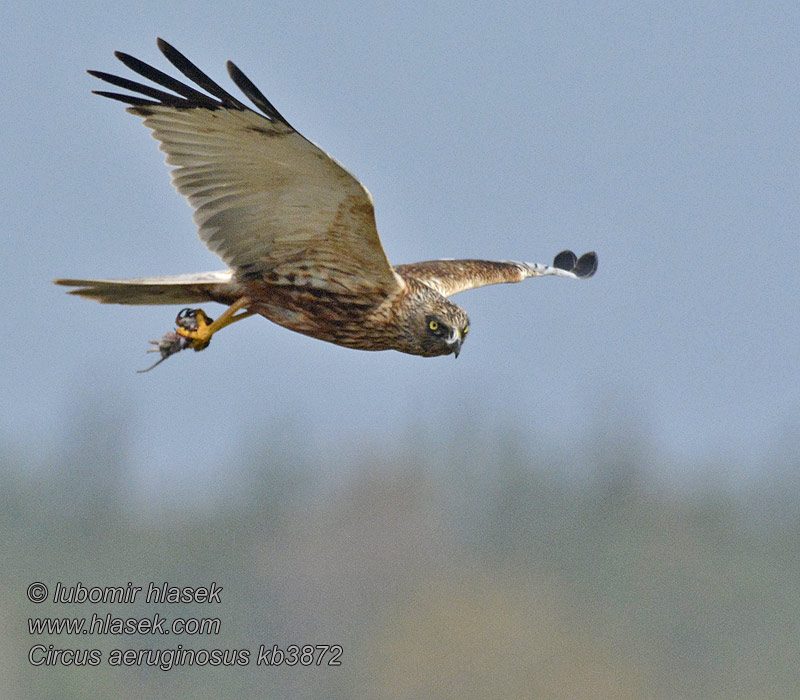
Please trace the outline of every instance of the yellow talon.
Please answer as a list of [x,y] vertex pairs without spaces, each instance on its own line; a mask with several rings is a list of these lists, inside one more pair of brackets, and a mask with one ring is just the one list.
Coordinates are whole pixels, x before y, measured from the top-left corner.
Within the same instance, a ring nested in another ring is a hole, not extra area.
[[210,344],[210,340],[214,332],[211,328],[212,321],[201,309],[197,309],[193,313],[192,317],[194,321],[192,325],[196,327],[190,329],[179,323],[175,331],[180,335],[192,341],[190,345],[196,352],[205,349]]
[[250,301],[245,297],[241,297],[228,307],[217,320],[210,319],[201,309],[183,309],[176,320],[176,332],[181,336],[190,340],[189,346],[196,351],[203,350],[209,345],[211,337],[219,330],[235,322],[253,315],[253,312],[245,310]]

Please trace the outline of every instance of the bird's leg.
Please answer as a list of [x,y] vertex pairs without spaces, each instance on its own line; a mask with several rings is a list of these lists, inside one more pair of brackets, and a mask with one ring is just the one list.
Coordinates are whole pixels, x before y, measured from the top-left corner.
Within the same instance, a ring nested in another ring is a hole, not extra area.
[[174,331],[170,331],[159,340],[150,341],[153,346],[148,352],[158,352],[162,357],[151,366],[138,372],[143,373],[151,370],[169,357],[183,350],[191,348],[197,351],[205,349],[209,345],[211,335],[223,327],[254,314],[246,310],[236,315],[236,311],[249,304],[249,299],[240,299],[216,321],[210,318],[200,309],[185,308],[180,311],[175,320],[176,327]]
[[241,297],[225,310],[219,318],[212,320],[200,309],[195,310],[193,316],[197,328],[187,328],[181,325],[176,328],[176,332],[181,336],[190,340],[189,346],[198,351],[203,350],[209,345],[211,337],[221,329],[235,322],[251,316],[254,312],[244,310],[252,301],[246,297]]

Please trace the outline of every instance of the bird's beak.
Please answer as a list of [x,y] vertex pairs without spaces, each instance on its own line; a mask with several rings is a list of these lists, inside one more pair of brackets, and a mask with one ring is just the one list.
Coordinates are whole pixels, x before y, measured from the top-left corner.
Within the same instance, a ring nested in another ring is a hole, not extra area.
[[460,352],[463,341],[460,331],[456,330],[452,336],[448,340],[448,344],[451,348],[451,351],[454,355],[456,359]]

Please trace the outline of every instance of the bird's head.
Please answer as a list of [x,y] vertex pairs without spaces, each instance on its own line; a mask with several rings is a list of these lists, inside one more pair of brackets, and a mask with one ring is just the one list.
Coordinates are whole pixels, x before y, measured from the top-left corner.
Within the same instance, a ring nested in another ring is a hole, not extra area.
[[469,318],[464,310],[433,290],[429,290],[430,294],[426,293],[411,320],[411,330],[417,349],[416,354],[428,357],[453,354],[457,357],[469,330]]

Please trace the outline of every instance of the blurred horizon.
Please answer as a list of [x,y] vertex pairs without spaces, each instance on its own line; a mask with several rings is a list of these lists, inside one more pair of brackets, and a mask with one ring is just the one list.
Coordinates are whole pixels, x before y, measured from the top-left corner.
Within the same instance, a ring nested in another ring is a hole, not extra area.
[[[320,479],[330,468],[295,444],[260,443],[220,474],[212,495],[197,499],[190,483],[180,492],[145,495],[131,491],[132,467],[125,462],[124,427],[107,416],[87,415],[78,430],[84,443],[43,476],[6,456],[0,463],[4,488],[0,500],[0,551],[5,562],[0,597],[6,647],[0,667],[14,698],[182,697],[197,692],[227,697],[370,698],[626,698],[791,699],[800,683],[796,634],[800,620],[797,480],[800,454],[785,454],[771,463],[772,471],[739,490],[716,479],[678,490],[658,479],[654,467],[662,460],[640,436],[609,436],[579,471],[592,476],[581,484],[570,477],[573,466],[558,444],[532,454],[510,434],[490,442],[468,431],[451,433],[452,445],[414,434],[404,446],[368,451],[339,479]],[[32,605],[23,599],[31,581],[91,586],[158,585],[223,586],[223,604],[213,609],[198,604]],[[43,615],[149,617],[156,612],[167,618],[214,615],[222,621],[220,634],[181,637],[26,635],[26,617]],[[104,664],[111,649],[175,649],[178,643],[185,649],[250,649],[254,656],[247,667],[176,666],[165,671],[149,666],[113,669]],[[341,668],[256,667],[255,651],[259,645],[338,644],[344,648]],[[26,650],[35,643],[62,648],[98,648],[105,660],[96,668],[29,667]]]

